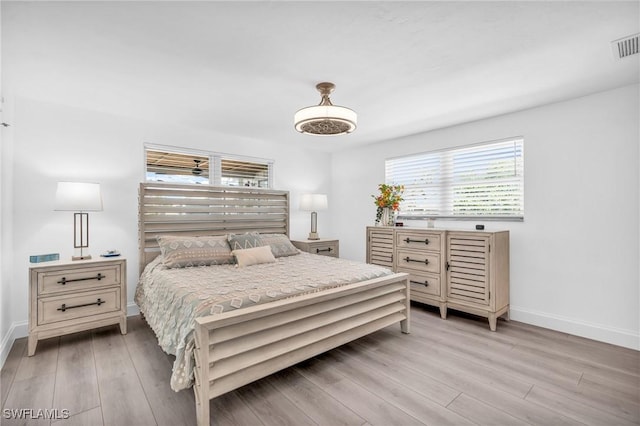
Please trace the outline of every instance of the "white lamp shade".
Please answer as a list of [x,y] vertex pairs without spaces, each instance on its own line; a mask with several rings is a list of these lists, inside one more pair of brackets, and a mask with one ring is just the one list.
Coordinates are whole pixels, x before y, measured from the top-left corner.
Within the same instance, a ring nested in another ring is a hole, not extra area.
[[100,184],[96,183],[66,182],[57,182],[55,206],[54,210],[61,211],[102,211],[103,208],[100,188]]
[[300,201],[300,209],[304,211],[316,211],[325,210],[328,208],[327,195],[325,194],[302,194]]

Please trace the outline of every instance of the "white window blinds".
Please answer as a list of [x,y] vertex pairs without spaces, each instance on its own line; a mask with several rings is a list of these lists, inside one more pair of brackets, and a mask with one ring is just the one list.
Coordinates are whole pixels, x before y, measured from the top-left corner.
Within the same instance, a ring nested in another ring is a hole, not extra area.
[[401,184],[405,186],[404,199],[400,206],[400,217],[411,218],[476,218],[519,220],[524,219],[524,142],[522,138],[486,143],[454,149],[425,153],[386,160],[386,184]]

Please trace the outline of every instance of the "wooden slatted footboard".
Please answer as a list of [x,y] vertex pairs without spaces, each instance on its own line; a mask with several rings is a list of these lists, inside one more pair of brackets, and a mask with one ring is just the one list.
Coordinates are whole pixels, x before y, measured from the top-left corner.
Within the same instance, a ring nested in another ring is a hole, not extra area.
[[269,303],[231,312],[196,319],[195,338],[195,383],[194,387],[198,426],[210,425],[209,400],[287,367],[400,321],[402,332],[409,333],[409,283],[407,274],[399,273],[337,288]]

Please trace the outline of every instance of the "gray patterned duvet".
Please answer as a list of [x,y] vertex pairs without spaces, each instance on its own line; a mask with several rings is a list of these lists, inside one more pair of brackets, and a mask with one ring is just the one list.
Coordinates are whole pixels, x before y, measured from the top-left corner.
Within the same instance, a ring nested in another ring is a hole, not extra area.
[[160,256],[146,266],[136,289],[135,301],[158,338],[159,344],[165,352],[176,356],[171,379],[171,388],[176,391],[189,387],[193,382],[194,318],[221,313],[297,295],[310,293],[392,274],[391,270],[378,266],[302,252],[298,255],[277,258],[275,263],[262,264],[241,268],[234,265],[221,265],[173,269],[164,267]]

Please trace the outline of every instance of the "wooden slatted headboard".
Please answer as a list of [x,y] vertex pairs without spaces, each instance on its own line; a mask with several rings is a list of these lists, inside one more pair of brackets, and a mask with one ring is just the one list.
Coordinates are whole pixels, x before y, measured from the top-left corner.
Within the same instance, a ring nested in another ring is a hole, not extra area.
[[256,232],[289,234],[289,191],[283,191],[244,187],[224,187],[204,185],[141,183],[139,191],[139,274],[143,271],[144,267],[159,254],[159,247],[156,239],[156,235],[222,235],[232,233]]

